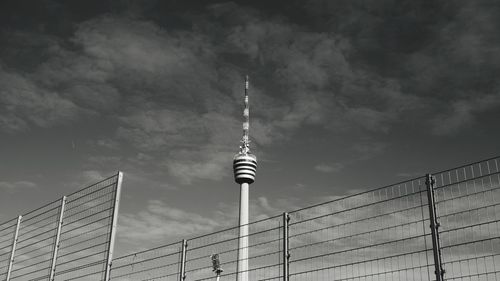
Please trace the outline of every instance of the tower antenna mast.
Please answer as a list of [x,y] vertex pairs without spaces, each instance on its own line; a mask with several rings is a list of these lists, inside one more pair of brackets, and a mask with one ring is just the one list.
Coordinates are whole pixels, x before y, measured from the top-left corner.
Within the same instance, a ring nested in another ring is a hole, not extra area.
[[244,100],[244,104],[243,117],[244,117],[243,130],[242,144],[240,147],[240,153],[243,154],[248,154],[250,151],[250,146],[249,148],[250,143],[249,136],[249,121],[250,123],[249,116],[249,100],[248,93],[249,83],[249,79],[248,75],[246,75],[245,80]]

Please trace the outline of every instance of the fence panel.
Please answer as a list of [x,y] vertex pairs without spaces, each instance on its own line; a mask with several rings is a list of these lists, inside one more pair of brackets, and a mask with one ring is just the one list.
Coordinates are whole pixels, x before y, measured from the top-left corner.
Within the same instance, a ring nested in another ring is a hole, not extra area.
[[18,241],[15,254],[15,260],[11,274],[11,280],[48,280],[50,273],[52,261],[52,256],[54,249],[54,241],[56,236],[61,200],[57,200],[42,207],[23,215],[19,231]]
[[435,174],[436,182],[436,203],[438,218],[440,225],[440,235],[443,264],[445,271],[445,280],[500,280],[500,182],[499,157],[441,172]]
[[121,257],[114,260],[110,278],[114,281],[140,281],[151,280],[178,281],[179,279],[181,250],[182,244],[178,242],[153,249]]
[[427,203],[424,178],[418,178],[413,180],[342,198],[326,203],[296,211],[290,212],[290,280],[433,280],[431,275],[432,257],[432,247],[429,235]]
[[205,280],[215,279],[215,275],[212,271],[212,263],[210,257],[213,254],[219,254],[221,268],[225,271],[222,274],[221,281],[236,280],[238,243],[238,227],[234,227],[229,229],[228,229],[188,240],[188,244],[186,256],[186,281]]
[[113,220],[113,214],[117,195],[118,175],[112,177],[67,196],[67,201],[63,219],[64,223],[62,228],[60,242],[60,248],[57,259],[57,268],[55,276],[55,280],[104,280],[104,272],[106,264],[111,236],[111,231]]
[[[87,280],[91,281],[102,280],[109,250],[109,241],[111,237],[111,224],[119,187],[118,180],[121,176],[120,172],[116,175],[74,193],[61,200],[57,200],[45,205],[22,216],[18,236],[10,280],[21,281],[28,280],[33,281],[50,279],[52,269],[54,269],[54,280]],[[6,280],[11,250],[17,223],[17,219],[0,224],[0,280]]]
[[[220,280],[236,280],[238,255],[238,227],[234,227],[226,230],[188,240],[188,244],[186,260],[186,281],[215,280],[215,274],[212,270],[212,263],[210,257],[213,253],[219,255],[221,268],[225,271],[221,274]],[[249,226],[249,233],[248,280],[280,280],[282,264],[282,242],[280,238],[282,235],[282,220],[281,216],[277,216],[248,224]]]

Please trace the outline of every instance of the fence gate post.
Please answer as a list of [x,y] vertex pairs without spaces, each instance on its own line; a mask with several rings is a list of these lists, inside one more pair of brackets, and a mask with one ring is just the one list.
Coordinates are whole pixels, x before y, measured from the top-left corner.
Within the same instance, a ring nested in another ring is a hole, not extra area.
[[59,213],[59,217],[56,236],[55,238],[54,247],[53,253],[49,280],[52,281],[54,280],[56,268],[56,264],[58,251],[60,244],[60,239],[61,231],[63,223],[64,214],[67,197],[63,196],[61,200],[61,204]]
[[186,277],[185,272],[186,256],[187,248],[187,240],[185,239],[183,239],[181,243],[181,260],[179,276],[179,281],[183,281]]
[[10,277],[14,261],[15,256],[15,252],[18,239],[19,230],[21,221],[22,220],[22,216],[18,216],[16,228],[13,240],[13,242],[10,256],[8,268],[6,279],[6,281],[10,281]]
[[113,210],[113,214],[111,223],[110,234],[110,239],[108,243],[108,247],[106,265],[105,272],[104,281],[108,281],[111,280],[111,271],[113,256],[115,240],[116,238],[117,224],[121,194],[121,190],[123,179],[123,174],[120,170],[117,175],[117,180],[114,201]]
[[284,214],[283,212],[283,281],[288,281],[289,279],[289,260],[290,256],[289,249],[289,232],[288,234],[290,217],[286,211]]
[[427,190],[428,205],[429,207],[430,224],[432,240],[433,251],[436,281],[443,281],[445,272],[442,266],[441,251],[439,235],[439,228],[440,224],[437,220],[436,206],[434,190],[435,184],[435,178],[430,174],[426,174],[426,180],[425,182]]

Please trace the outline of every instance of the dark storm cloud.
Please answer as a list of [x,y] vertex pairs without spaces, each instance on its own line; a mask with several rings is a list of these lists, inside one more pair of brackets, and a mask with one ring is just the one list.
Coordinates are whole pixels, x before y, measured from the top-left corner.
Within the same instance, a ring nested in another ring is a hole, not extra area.
[[[458,133],[463,128],[475,124],[483,112],[495,110],[500,104],[497,80],[500,53],[497,35],[498,19],[494,16],[498,8],[481,2],[465,3],[397,1],[368,2],[364,1],[295,1],[279,10],[277,5],[222,3],[211,2],[193,9],[189,4],[171,5],[153,1],[138,5],[124,1],[117,4],[96,5],[92,2],[79,12],[78,5],[50,1],[41,6],[42,11],[21,24],[20,15],[10,15],[3,18],[2,39],[14,38],[1,48],[1,101],[0,126],[5,132],[25,131],[32,127],[49,127],[81,120],[89,121],[103,119],[113,124],[114,134],[95,143],[114,143],[114,149],[126,144],[141,152],[155,155],[170,172],[186,183],[198,178],[220,179],[229,173],[228,160],[233,153],[231,148],[239,134],[240,113],[235,105],[241,103],[241,78],[247,72],[251,73],[252,133],[256,147],[286,141],[304,127],[311,126],[335,132],[354,134],[362,140],[353,143],[353,149],[363,146],[370,136],[387,134],[410,121],[419,119],[422,127],[430,125],[432,134],[443,135]],[[58,13],[65,15],[55,20],[47,17]],[[23,7],[15,6],[14,11],[28,13]],[[376,142],[382,151],[387,144]]]
[[497,16],[500,12],[500,4],[489,1],[379,1],[374,2],[360,1],[320,1],[311,1],[306,5],[311,21],[317,23],[314,27],[340,34],[349,39],[354,49],[352,59],[354,63],[361,63],[372,70],[398,82],[403,92],[420,96],[420,100],[434,116],[427,120],[432,127],[432,133],[439,135],[454,134],[474,124],[481,113],[498,108],[499,88],[498,82],[500,51],[500,39],[496,34],[500,24]]

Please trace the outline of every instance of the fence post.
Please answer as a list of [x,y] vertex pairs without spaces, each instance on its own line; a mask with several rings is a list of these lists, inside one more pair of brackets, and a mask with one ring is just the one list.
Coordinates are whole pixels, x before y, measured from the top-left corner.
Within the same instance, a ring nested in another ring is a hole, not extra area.
[[19,230],[22,218],[21,214],[20,216],[18,216],[16,228],[13,240],[11,252],[9,262],[7,274],[6,279],[6,281],[10,281],[10,277],[14,261],[15,256],[15,252],[18,239]]
[[426,180],[425,182],[427,190],[428,205],[429,207],[430,224],[432,240],[433,251],[436,281],[443,281],[445,272],[442,267],[441,250],[439,236],[439,227],[440,225],[437,219],[436,207],[434,190],[435,184],[435,178],[430,174],[426,174]]
[[58,251],[60,244],[60,239],[61,231],[63,223],[64,214],[67,197],[63,196],[61,200],[61,204],[60,208],[59,215],[57,230],[56,236],[54,244],[54,248],[53,252],[52,259],[50,274],[49,280],[52,281],[54,280],[56,268],[56,264]]
[[187,240],[185,239],[183,239],[181,243],[181,261],[179,277],[179,281],[183,281],[186,277],[185,272],[186,256],[187,248]]
[[118,177],[116,185],[116,189],[115,194],[113,210],[113,215],[111,223],[110,238],[108,246],[107,258],[106,263],[105,276],[104,281],[109,281],[111,278],[111,271],[113,255],[115,241],[117,226],[120,199],[121,195],[121,189],[123,178],[123,173],[119,170],[117,177]]
[[288,281],[289,279],[289,260],[290,256],[289,249],[289,232],[288,234],[290,217],[286,211],[284,214],[283,212],[283,281]]

